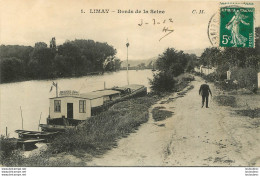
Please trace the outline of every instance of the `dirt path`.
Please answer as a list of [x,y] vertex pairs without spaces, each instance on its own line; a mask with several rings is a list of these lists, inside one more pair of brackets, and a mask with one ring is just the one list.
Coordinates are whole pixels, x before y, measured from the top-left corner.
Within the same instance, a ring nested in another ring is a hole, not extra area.
[[[184,97],[175,99],[178,95],[175,93],[153,106],[150,110],[154,107],[159,106],[163,106],[168,110],[174,113],[172,117],[162,121],[156,122],[151,118],[151,113],[148,123],[142,125],[137,132],[130,135],[126,138],[122,139],[118,142],[118,147],[108,152],[100,158],[96,158],[86,164],[89,166],[260,166],[260,132],[259,127],[253,127],[249,122],[251,118],[234,116],[230,115],[229,108],[219,106],[210,100],[209,104],[210,108],[201,108],[201,99],[198,95],[199,86],[204,82],[196,76],[196,80],[191,83],[195,88],[189,91]],[[214,94],[216,91],[212,84],[210,86]]]

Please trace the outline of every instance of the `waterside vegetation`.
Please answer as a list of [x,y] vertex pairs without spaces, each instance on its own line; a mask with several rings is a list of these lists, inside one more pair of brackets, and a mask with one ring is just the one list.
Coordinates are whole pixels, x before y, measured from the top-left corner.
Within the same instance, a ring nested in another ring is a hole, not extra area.
[[66,77],[73,77],[84,76],[90,74],[99,74],[108,71],[115,71],[120,69],[121,61],[117,58],[115,56],[117,52],[114,47],[106,43],[97,42],[90,40],[77,39],[73,41],[67,41],[61,45],[57,46],[55,38],[51,39],[49,47],[45,42],[37,42],[34,47],[29,46],[9,45],[0,45],[0,73],[1,71],[0,83],[14,82],[19,81],[39,79],[50,79]]

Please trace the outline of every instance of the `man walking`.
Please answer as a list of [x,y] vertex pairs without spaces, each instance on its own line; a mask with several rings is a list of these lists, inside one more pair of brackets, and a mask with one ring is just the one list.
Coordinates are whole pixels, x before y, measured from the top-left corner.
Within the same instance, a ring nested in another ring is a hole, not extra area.
[[200,87],[199,91],[199,95],[203,96],[202,97],[202,108],[203,108],[205,100],[206,98],[206,108],[210,108],[208,106],[208,97],[210,92],[212,98],[212,93],[210,89],[208,83],[207,85],[207,81],[206,80],[204,85],[203,83]]

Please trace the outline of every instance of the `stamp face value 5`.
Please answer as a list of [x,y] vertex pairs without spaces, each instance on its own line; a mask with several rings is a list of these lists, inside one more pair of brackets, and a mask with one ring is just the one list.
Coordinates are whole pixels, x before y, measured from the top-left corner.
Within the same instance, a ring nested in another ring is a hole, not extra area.
[[253,8],[231,7],[221,7],[220,10],[220,31],[219,46],[226,47],[254,47],[254,13],[255,9]]

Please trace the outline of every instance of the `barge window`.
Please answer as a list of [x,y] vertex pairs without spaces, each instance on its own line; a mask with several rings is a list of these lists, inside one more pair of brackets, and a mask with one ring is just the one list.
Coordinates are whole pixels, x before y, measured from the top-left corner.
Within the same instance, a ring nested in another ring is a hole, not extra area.
[[54,112],[61,112],[61,100],[54,100]]
[[85,113],[86,111],[86,100],[79,100],[79,112],[81,113]]

